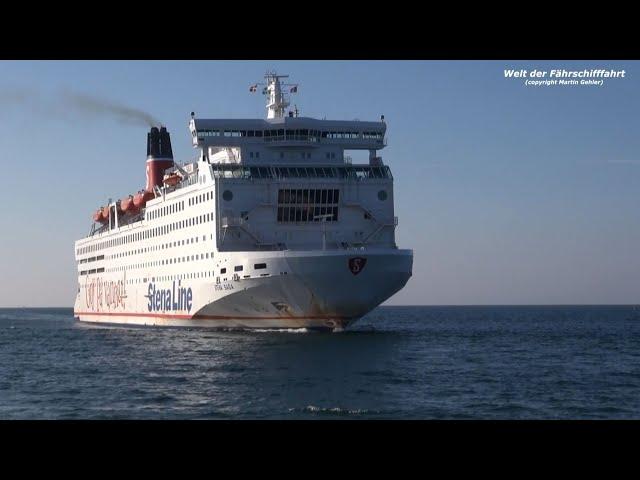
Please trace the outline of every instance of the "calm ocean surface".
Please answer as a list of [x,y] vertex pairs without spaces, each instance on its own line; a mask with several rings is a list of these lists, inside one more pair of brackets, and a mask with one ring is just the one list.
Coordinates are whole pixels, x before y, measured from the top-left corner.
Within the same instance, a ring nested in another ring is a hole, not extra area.
[[193,329],[101,327],[74,322],[71,309],[0,309],[0,419],[477,419],[640,419],[640,306],[564,307],[380,307],[344,333],[292,332],[230,332]]

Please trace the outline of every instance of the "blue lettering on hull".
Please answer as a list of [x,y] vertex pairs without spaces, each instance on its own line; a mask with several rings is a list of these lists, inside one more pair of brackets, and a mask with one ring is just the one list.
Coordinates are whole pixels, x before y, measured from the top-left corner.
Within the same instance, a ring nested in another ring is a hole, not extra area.
[[178,284],[174,281],[171,288],[167,289],[156,288],[155,283],[149,283],[148,288],[148,294],[144,296],[148,299],[148,312],[171,311],[184,311],[191,312],[193,295],[191,287],[188,288],[180,286],[180,280]]

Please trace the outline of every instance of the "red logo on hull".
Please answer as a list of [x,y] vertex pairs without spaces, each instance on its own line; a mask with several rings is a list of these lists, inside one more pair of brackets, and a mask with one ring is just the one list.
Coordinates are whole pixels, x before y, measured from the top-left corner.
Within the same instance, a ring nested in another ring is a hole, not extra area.
[[360,257],[357,257],[349,259],[348,264],[350,270],[353,275],[356,275],[360,273],[364,267],[366,263],[367,259],[365,258]]

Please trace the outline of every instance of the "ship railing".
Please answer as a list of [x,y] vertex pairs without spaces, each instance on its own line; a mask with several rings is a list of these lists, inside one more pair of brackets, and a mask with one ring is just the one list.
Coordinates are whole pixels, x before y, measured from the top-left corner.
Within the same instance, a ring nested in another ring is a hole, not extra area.
[[109,227],[107,223],[96,228],[94,226],[91,231],[89,236],[91,237],[94,236],[99,235],[108,231]]
[[241,217],[231,217],[225,216],[221,218],[222,222],[222,226],[223,228],[234,227],[241,227],[246,225],[248,223]]
[[243,217],[231,216],[223,216],[221,219],[221,226],[225,232],[229,228],[237,228],[244,232],[251,237],[252,237],[256,245],[258,245],[262,243],[260,238],[258,234],[254,233],[250,228],[249,223]]
[[[249,224],[243,217],[239,217],[235,216],[231,217],[229,216],[225,216],[221,218],[221,224],[222,228],[229,228],[233,227],[248,228]],[[354,204],[346,204],[352,206],[356,206],[360,208],[366,212],[372,220],[373,219],[380,227],[398,227],[398,217],[395,215],[391,220],[379,222],[373,215],[370,211],[365,208],[360,204],[352,203]]]
[[222,242],[223,243],[226,236],[227,229],[232,228],[237,228],[244,232],[254,240],[254,243],[257,250],[272,251],[288,250],[286,243],[280,242],[276,242],[264,241],[260,238],[260,234],[252,231],[249,223],[244,217],[230,216],[223,216],[221,219],[221,228],[223,229]]
[[165,193],[171,193],[180,189],[188,187],[198,182],[198,171],[195,172],[187,173],[182,180],[178,182],[175,186],[165,185],[162,188]]
[[356,243],[352,243],[343,241],[337,243],[338,246],[344,250],[357,251],[365,250],[365,244],[361,242]]
[[285,243],[277,242],[275,243],[256,243],[255,248],[259,251],[283,251],[288,249]]
[[398,217],[394,216],[391,220],[387,221],[379,222],[373,217],[371,218],[377,223],[377,227],[362,240],[362,245],[367,244],[370,239],[372,238],[384,228],[387,227],[393,227],[394,230],[398,223]]
[[353,165],[351,157],[345,155],[344,164],[326,165],[317,165],[309,163],[305,165],[269,165],[263,166],[235,164],[213,164],[211,167],[215,178],[258,180],[262,179],[281,180],[313,178],[336,178],[343,181],[354,182],[381,179],[393,179],[390,168],[385,165]]

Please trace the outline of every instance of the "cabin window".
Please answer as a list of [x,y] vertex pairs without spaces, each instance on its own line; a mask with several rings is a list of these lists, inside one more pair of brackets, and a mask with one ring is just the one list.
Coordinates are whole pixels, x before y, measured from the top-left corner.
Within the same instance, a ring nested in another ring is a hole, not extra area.
[[226,201],[231,201],[233,198],[233,193],[229,190],[225,190],[223,193],[223,199]]
[[243,266],[235,266],[234,269],[235,272],[242,271],[243,271]]
[[258,270],[259,269],[266,269],[266,263],[259,263],[254,265],[254,269]]
[[384,190],[380,190],[378,193],[378,198],[380,201],[384,201],[387,200],[388,196],[387,192]]

